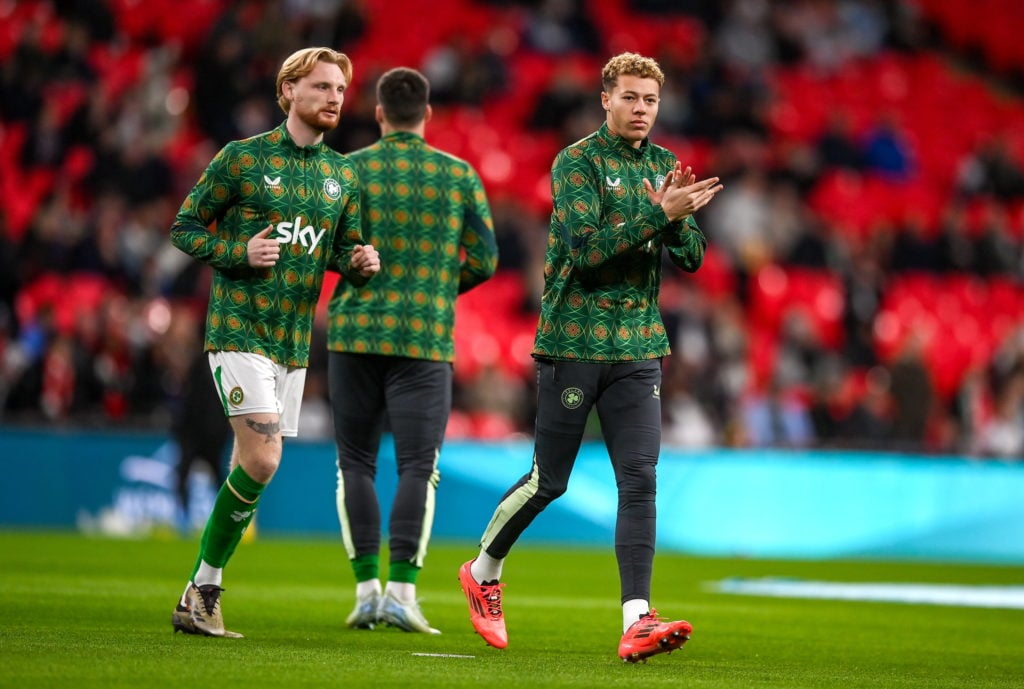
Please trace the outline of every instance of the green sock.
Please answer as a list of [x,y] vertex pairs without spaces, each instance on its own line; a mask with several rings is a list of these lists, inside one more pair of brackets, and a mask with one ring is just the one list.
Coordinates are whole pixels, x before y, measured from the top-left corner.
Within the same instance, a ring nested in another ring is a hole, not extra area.
[[392,561],[389,567],[389,582],[404,583],[415,584],[420,568],[407,561]]
[[202,561],[215,568],[223,568],[231,557],[241,539],[246,528],[253,518],[258,500],[266,485],[257,482],[247,475],[241,466],[237,466],[230,474],[218,492],[212,512],[205,526],[200,545],[199,555],[192,571],[191,579],[194,579]]
[[357,582],[362,582],[377,579],[379,572],[379,557],[376,553],[358,556],[350,561]]

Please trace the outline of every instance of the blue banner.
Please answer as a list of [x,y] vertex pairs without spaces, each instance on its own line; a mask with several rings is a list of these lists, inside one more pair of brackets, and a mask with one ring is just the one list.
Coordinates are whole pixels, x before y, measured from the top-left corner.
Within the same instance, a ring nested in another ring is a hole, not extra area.
[[[701,555],[788,558],[880,557],[987,562],[1024,563],[1024,465],[1008,463],[876,453],[730,450],[682,452],[665,450],[659,463],[658,548]],[[190,505],[179,505],[175,489],[176,445],[161,435],[40,431],[0,428],[0,527],[76,528],[95,533],[138,535],[157,529],[194,530],[202,526],[218,486],[205,474],[192,475]],[[447,442],[441,454],[434,537],[476,544],[503,492],[531,468],[532,446],[529,442],[485,443]],[[330,443],[286,440],[281,468],[261,500],[257,518],[260,534],[337,536],[335,448]],[[603,444],[586,442],[580,452],[567,493],[540,515],[524,536],[524,541],[555,544],[612,545],[617,499],[610,462]],[[387,437],[382,445],[377,478],[383,514],[387,514],[398,481],[393,446]]]

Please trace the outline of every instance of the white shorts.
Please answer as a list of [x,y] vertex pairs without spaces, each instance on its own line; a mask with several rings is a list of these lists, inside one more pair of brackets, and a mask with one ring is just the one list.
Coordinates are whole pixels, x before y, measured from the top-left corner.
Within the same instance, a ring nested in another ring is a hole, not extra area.
[[298,433],[298,423],[306,375],[306,368],[280,365],[261,355],[243,352],[212,351],[208,353],[209,363],[226,416],[231,417],[259,413],[279,414],[280,432],[283,437],[296,437]]

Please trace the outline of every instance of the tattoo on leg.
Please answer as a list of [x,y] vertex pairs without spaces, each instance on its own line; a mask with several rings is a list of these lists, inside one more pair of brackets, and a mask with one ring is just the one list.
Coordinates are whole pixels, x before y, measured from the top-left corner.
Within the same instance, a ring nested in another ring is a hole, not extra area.
[[272,422],[262,423],[256,422],[251,419],[247,419],[246,424],[255,432],[266,436],[265,443],[273,442],[280,431],[280,422]]

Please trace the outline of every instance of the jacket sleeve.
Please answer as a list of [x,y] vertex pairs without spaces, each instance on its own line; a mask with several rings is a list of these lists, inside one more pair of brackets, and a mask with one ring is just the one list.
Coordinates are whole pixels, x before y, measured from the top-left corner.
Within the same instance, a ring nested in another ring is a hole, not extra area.
[[361,187],[354,167],[346,166],[342,172],[347,190],[344,207],[335,230],[331,258],[328,267],[342,275],[345,281],[355,286],[363,286],[371,278],[351,269],[351,257],[356,246],[366,244],[363,229],[363,221],[361,209]]
[[461,262],[458,292],[463,293],[482,283],[491,277],[496,271],[498,262],[498,253],[492,217],[483,185],[475,171],[471,167],[467,171],[462,233],[460,241],[460,252],[464,257]]
[[571,263],[578,270],[590,271],[654,238],[670,224],[661,206],[649,204],[637,216],[625,219],[620,226],[602,225],[601,211],[602,193],[600,175],[586,155],[575,155],[571,152],[579,149],[570,148],[558,153],[552,167],[552,193],[555,221],[560,231],[561,239],[568,248]]
[[247,240],[224,236],[211,230],[211,225],[221,220],[227,211],[237,200],[237,177],[231,173],[235,142],[231,142],[220,150],[210,163],[181,205],[170,231],[171,242],[177,248],[195,258],[219,270],[227,270],[248,266],[247,253]]
[[695,272],[702,264],[707,244],[706,238],[691,215],[680,222],[672,223],[670,227],[663,235],[664,244],[668,251],[670,260],[678,267],[688,272]]

